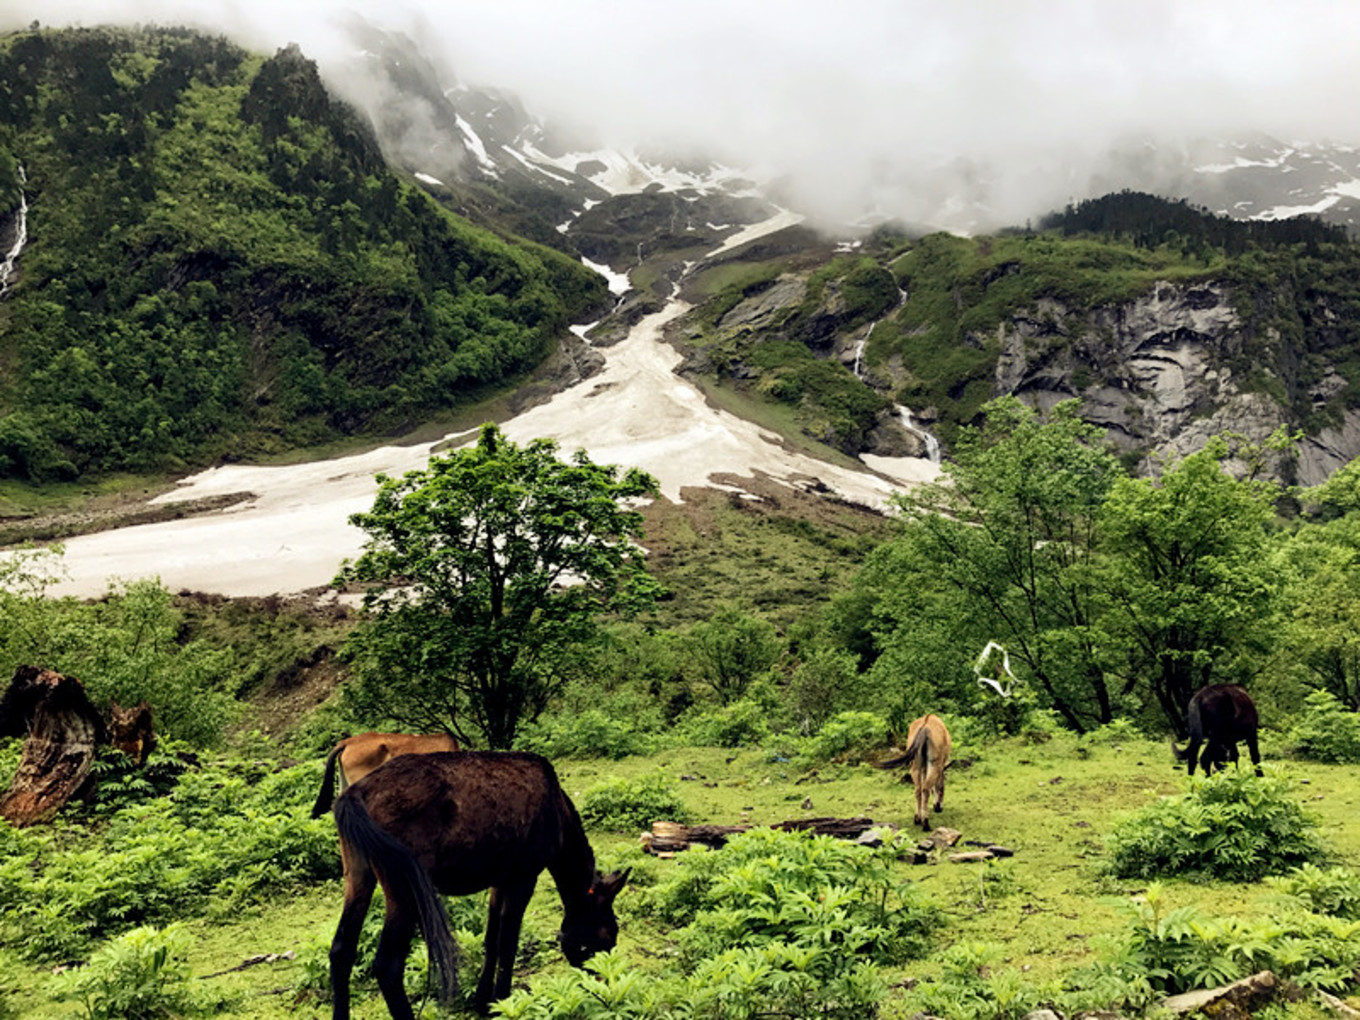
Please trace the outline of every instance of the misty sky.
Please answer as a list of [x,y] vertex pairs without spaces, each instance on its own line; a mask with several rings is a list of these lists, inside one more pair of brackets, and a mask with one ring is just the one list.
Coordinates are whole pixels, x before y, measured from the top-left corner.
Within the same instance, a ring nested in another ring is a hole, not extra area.
[[90,0],[0,0],[0,15],[10,28],[38,18],[45,24],[139,21],[208,23],[266,51],[294,40],[323,64],[338,54],[332,19],[351,9],[386,27],[406,30],[438,52],[464,81],[514,90],[532,112],[597,132],[605,142],[663,142],[787,172],[799,194],[834,210],[838,195],[899,191],[904,181],[925,189],[933,168],[963,160],[1000,169],[992,190],[997,205],[1013,212],[1036,200],[1061,200],[1089,163],[1115,143],[1148,136],[1171,138],[1263,131],[1281,138],[1360,142],[1353,101],[1360,88],[1360,5],[1350,0],[977,0],[787,0],[779,4],[739,0],[696,0],[670,5],[641,0],[460,0],[337,4],[305,0],[198,2]]

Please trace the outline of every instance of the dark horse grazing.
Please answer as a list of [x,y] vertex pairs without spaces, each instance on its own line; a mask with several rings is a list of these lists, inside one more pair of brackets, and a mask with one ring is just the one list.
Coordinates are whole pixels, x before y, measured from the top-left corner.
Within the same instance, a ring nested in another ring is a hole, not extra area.
[[367,732],[346,737],[335,744],[326,759],[322,782],[312,813],[312,818],[319,818],[329,810],[333,803],[338,765],[340,792],[392,758],[406,754],[460,750],[458,742],[448,734],[415,735],[399,733]]
[[333,811],[340,837],[345,883],[344,908],[329,954],[335,1020],[349,1017],[349,982],[362,926],[377,882],[384,888],[387,914],[372,968],[393,1020],[412,1020],[413,1014],[403,987],[404,962],[417,926],[425,939],[441,998],[452,999],[457,987],[455,946],[438,893],[457,896],[490,888],[484,959],[473,1002],[479,1013],[509,993],[522,919],[540,873],[547,868],[555,882],[565,910],[559,940],[567,960],[578,967],[596,952],[613,948],[618,934],[613,902],[628,873],[599,874],[578,814],[548,761],[534,754],[486,752],[439,752],[398,757],[354,784],[337,798]]
[[909,726],[906,753],[896,758],[882,763],[880,767],[888,767],[907,762],[915,793],[916,804],[914,820],[924,830],[930,829],[929,803],[932,792],[935,797],[934,811],[941,812],[945,785],[945,773],[948,766],[952,740],[943,721],[932,713],[914,720]]
[[[1233,683],[1204,686],[1191,697],[1187,712],[1187,726],[1189,742],[1185,750],[1178,749],[1173,738],[1172,749],[1177,759],[1187,762],[1188,774],[1194,775],[1197,758],[1207,776],[1215,768],[1224,769],[1228,760],[1239,762],[1238,741],[1245,742],[1257,776],[1262,776],[1257,742],[1258,718],[1254,703],[1244,688]],[[1201,758],[1198,753],[1202,743],[1205,747]]]

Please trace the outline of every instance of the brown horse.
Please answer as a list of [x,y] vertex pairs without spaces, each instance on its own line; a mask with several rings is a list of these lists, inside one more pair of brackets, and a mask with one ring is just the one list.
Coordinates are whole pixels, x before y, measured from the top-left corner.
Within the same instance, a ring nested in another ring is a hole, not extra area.
[[417,926],[424,937],[442,999],[451,999],[457,988],[455,946],[438,893],[457,896],[490,889],[484,960],[473,1000],[479,1013],[509,993],[523,915],[542,870],[550,871],[561,897],[564,915],[558,942],[569,962],[579,967],[596,952],[613,948],[618,932],[612,904],[628,873],[600,874],[577,812],[547,760],[534,754],[505,752],[440,752],[400,757],[356,783],[336,799],[334,813],[340,836],[345,885],[344,909],[329,953],[335,1020],[348,1020],[350,979],[364,918],[377,883],[384,888],[387,914],[372,968],[393,1020],[413,1020],[403,985],[404,962]]
[[312,811],[312,818],[319,818],[331,808],[335,794],[336,765],[340,768],[339,787],[341,792],[389,760],[400,755],[460,750],[458,742],[449,734],[416,735],[393,733],[365,732],[342,739],[332,749],[326,758],[325,769],[320,790]]
[[916,804],[914,821],[925,830],[929,830],[929,802],[932,792],[935,797],[934,811],[941,812],[945,786],[945,776],[951,748],[951,739],[947,728],[942,720],[934,714],[928,714],[913,721],[908,728],[906,753],[896,758],[882,763],[880,767],[890,767],[907,762],[915,793]]

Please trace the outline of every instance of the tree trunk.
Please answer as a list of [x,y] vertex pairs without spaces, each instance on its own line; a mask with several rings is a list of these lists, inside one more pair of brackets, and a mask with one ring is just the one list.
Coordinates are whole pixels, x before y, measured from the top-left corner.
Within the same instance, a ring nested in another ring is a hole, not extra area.
[[27,721],[28,731],[21,762],[9,791],[0,800],[0,816],[19,828],[49,819],[84,785],[94,759],[96,744],[107,737],[104,723],[78,680],[47,670],[20,665],[0,706],[0,729],[10,731],[17,718]]

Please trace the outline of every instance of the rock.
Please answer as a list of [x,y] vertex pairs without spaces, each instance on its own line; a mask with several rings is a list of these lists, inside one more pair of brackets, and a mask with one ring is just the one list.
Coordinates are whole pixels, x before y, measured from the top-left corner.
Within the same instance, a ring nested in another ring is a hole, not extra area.
[[941,826],[936,828],[925,838],[928,843],[935,847],[952,847],[958,842],[962,834],[956,830]]
[[1166,998],[1163,1002],[1164,1008],[1181,1015],[1196,1012],[1204,1012],[1219,1020],[1250,1020],[1252,1011],[1272,1002],[1283,995],[1293,995],[1292,987],[1281,981],[1270,971],[1263,971],[1233,983],[1212,989],[1201,989]]
[[1063,1020],[1062,1016],[1053,1010],[1045,1008],[1041,1008],[1032,1011],[1024,1016],[1023,1020]]
[[1360,1011],[1345,1002],[1337,997],[1319,989],[1314,991],[1314,995],[1328,1010],[1344,1020],[1360,1020]]

